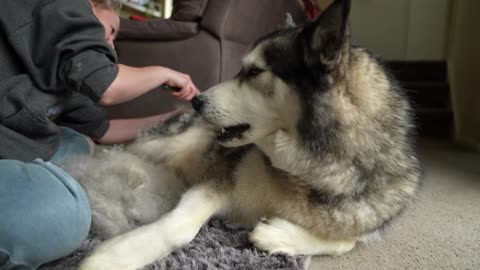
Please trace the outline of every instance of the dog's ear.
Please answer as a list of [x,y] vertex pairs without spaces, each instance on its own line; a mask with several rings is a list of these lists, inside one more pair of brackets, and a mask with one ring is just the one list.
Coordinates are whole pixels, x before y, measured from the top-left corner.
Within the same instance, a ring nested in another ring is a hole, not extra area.
[[295,23],[291,14],[287,12],[286,15],[286,19],[284,25],[285,28],[292,28],[296,27],[296,23]]
[[346,40],[347,36],[347,27],[349,14],[350,12],[351,0],[336,0],[313,22],[305,26],[300,36],[303,42],[303,45],[305,49],[305,60],[308,63],[314,63],[320,61],[334,61]]

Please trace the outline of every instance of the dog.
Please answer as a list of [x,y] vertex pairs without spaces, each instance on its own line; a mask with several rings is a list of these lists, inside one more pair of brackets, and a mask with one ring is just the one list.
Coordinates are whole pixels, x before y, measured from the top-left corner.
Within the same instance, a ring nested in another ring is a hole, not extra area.
[[[292,26],[274,32],[260,39],[245,57],[241,71],[234,79],[212,87],[192,100],[195,113],[185,114],[145,131],[132,145],[100,155],[92,168],[85,162],[88,180],[80,180],[91,197],[94,214],[94,227],[113,237],[102,244],[80,266],[80,270],[134,270],[160,259],[193,239],[203,224],[213,216],[254,227],[249,238],[255,246],[270,253],[281,252],[293,255],[341,255],[353,249],[357,242],[382,230],[414,200],[421,183],[421,173],[413,142],[414,128],[410,106],[403,90],[389,74],[379,60],[366,50],[350,44],[348,22],[350,0],[337,0],[315,21],[302,27]],[[106,184],[120,187],[106,192],[95,192],[100,178],[113,178]],[[157,193],[172,194],[168,202],[156,203]],[[116,204],[114,214],[108,204]],[[116,217],[124,222],[115,222]]]

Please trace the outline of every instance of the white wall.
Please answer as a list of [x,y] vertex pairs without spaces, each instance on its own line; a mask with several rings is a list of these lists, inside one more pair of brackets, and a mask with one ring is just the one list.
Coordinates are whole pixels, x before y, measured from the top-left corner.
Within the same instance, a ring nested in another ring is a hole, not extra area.
[[449,73],[452,95],[453,106],[455,117],[455,131],[456,139],[460,142],[480,148],[480,0],[454,0],[453,11],[448,57]]
[[442,60],[446,59],[446,38],[448,30],[448,14],[449,0],[352,0],[352,8],[351,23],[353,40],[356,44],[364,46],[390,60]]

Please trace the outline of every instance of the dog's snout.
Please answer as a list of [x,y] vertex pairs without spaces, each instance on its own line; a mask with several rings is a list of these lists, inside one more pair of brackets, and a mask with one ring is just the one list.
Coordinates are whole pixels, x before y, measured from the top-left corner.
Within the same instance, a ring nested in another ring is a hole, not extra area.
[[200,112],[202,109],[204,105],[204,101],[201,96],[197,96],[195,97],[191,100],[192,106],[197,112]]

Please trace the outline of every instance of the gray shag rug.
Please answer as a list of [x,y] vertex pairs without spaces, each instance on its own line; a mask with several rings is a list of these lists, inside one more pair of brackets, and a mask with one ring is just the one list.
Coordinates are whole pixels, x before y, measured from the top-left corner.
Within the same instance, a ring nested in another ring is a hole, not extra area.
[[[191,243],[160,261],[146,267],[145,270],[181,269],[187,270],[220,269],[250,269],[254,270],[269,269],[283,269],[287,270],[308,269],[310,261],[310,257],[300,256],[288,256],[284,254],[277,254],[269,255],[265,252],[258,250],[249,242],[248,237],[249,230],[225,224],[217,220],[212,220],[202,228],[197,236]],[[101,242],[100,238],[89,237],[82,245],[79,249],[69,256],[43,266],[38,270],[73,270],[77,268],[81,260]]]

